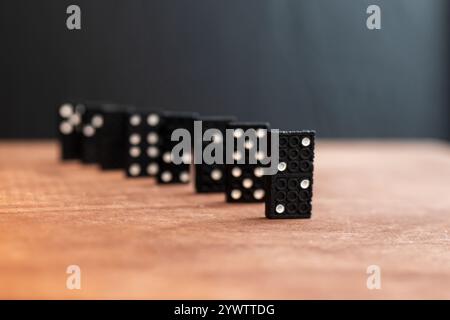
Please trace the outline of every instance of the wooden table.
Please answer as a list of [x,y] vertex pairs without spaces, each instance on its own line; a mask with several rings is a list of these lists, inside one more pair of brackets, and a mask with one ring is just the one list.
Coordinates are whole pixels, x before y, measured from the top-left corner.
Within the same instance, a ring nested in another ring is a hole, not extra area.
[[[450,298],[450,148],[448,144],[433,142],[320,141],[317,148],[313,216],[312,220],[268,220],[263,217],[263,204],[231,205],[225,203],[223,195],[197,195],[191,186],[158,186],[150,179],[125,179],[122,172],[102,172],[95,166],[59,162],[57,145],[53,142],[0,142],[0,298],[238,298],[285,298],[289,299],[324,298]],[[66,267],[77,264],[81,269],[81,290],[67,290],[66,285]],[[381,290],[368,290],[366,286],[368,265],[378,265],[381,269]]]

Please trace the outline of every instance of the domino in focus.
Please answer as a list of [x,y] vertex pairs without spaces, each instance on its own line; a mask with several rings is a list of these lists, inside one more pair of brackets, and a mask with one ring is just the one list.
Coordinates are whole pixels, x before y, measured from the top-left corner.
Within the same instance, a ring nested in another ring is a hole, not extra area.
[[278,171],[275,175],[266,176],[266,191],[265,214],[267,218],[310,218],[312,208],[313,164],[314,157],[315,135],[315,131],[279,131],[279,156]]

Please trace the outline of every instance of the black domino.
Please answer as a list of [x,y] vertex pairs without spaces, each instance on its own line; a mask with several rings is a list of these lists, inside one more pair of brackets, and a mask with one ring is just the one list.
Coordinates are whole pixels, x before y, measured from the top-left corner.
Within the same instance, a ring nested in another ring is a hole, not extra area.
[[314,159],[315,131],[279,131],[279,160],[277,174],[266,176],[266,191],[265,214],[267,218],[275,219],[290,218],[310,218],[312,210],[313,163]]
[[81,159],[83,163],[88,164],[93,164],[98,163],[100,158],[100,154],[98,149],[99,141],[103,125],[102,103],[98,102],[86,102],[84,104],[85,108],[82,117],[82,123],[81,132],[82,136],[81,141]]
[[81,125],[82,115],[84,111],[84,105],[75,101],[67,101],[60,105],[57,110],[58,118],[58,129],[61,152],[61,159],[64,160],[80,159],[82,154],[81,151]]
[[223,117],[204,117],[200,119],[202,122],[202,138],[205,131],[212,129],[216,129],[221,132],[210,141],[202,141],[202,147],[201,152],[203,153],[205,147],[211,144],[217,144],[223,151],[223,156],[220,163],[208,164],[203,161],[201,164],[195,164],[195,188],[197,193],[204,193],[225,192],[225,137],[227,125],[231,122],[236,120],[236,118],[228,116]]
[[125,153],[126,157],[126,175],[129,177],[155,177],[159,172],[160,145],[161,113],[153,110],[135,110],[128,113],[126,140],[127,146]]
[[199,117],[197,113],[187,112],[163,112],[161,119],[161,127],[159,143],[160,154],[158,159],[159,169],[157,176],[157,180],[159,184],[166,184],[189,183],[191,179],[190,172],[190,164],[192,160],[192,143],[190,153],[182,155],[184,158],[184,163],[178,164],[174,164],[172,161],[172,148],[179,143],[175,141],[171,141],[171,137],[174,130],[179,129],[185,129],[190,132],[192,138],[193,133],[194,121]]
[[[226,186],[225,190],[226,194],[226,201],[230,203],[247,203],[264,202],[265,198],[265,180],[262,174],[262,166],[258,157],[262,153],[258,153],[256,146],[247,146],[246,144],[245,153],[246,164],[235,163],[226,165]],[[227,129],[234,130],[234,151],[235,155],[237,151],[237,139],[242,132],[253,129],[258,139],[268,138],[264,136],[268,133],[269,123],[236,122],[228,124]],[[256,165],[248,163],[249,156],[252,152],[257,161]],[[243,155],[239,155],[241,158]]]
[[103,104],[101,107],[101,111],[100,115],[103,122],[97,143],[98,159],[100,166],[103,170],[122,169],[126,166],[126,161],[125,152],[126,148],[127,110],[132,107],[113,104]]

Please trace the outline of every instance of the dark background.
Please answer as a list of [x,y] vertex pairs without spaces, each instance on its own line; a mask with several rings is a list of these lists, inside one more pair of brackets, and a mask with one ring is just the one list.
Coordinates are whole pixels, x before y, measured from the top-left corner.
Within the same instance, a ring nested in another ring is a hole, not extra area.
[[[264,120],[281,129],[316,129],[321,137],[421,137],[450,138],[448,25],[449,13],[447,0],[388,0],[384,1],[340,0],[172,0],[72,1],[50,0],[41,1],[1,0],[0,5],[0,99],[0,137],[50,137],[56,135],[56,106],[67,97],[109,100],[152,107],[198,111],[204,114],[233,114],[244,120]],[[366,27],[366,9],[369,4],[379,4],[382,9],[382,31],[369,31]],[[66,9],[69,4],[79,4],[82,11],[82,31],[69,31],[66,27]]]

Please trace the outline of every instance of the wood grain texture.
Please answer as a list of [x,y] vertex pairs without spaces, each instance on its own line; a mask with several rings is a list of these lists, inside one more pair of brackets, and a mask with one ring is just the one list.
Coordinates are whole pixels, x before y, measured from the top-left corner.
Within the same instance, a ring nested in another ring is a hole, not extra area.
[[[226,205],[223,195],[196,195],[192,186],[158,186],[150,179],[126,180],[121,172],[101,172],[96,166],[83,166],[78,163],[59,163],[57,144],[50,142],[0,142],[0,298],[226,298],[285,298],[289,299],[324,298],[450,298],[450,149],[448,145],[434,142],[335,142],[319,141],[317,148],[313,209],[313,220],[268,220],[264,218],[263,204]],[[66,267],[72,264],[80,265],[82,272],[82,290],[66,290]],[[373,264],[380,265],[382,272],[382,290],[366,289],[366,267]]]

